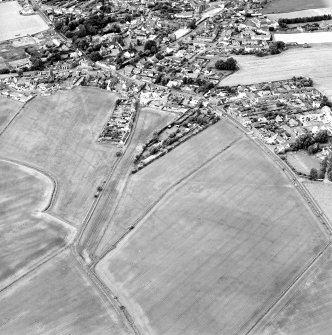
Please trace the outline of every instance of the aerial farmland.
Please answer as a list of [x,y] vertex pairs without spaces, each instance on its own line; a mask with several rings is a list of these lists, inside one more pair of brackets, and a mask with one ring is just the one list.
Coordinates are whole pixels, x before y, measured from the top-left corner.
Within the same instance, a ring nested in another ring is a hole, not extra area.
[[90,335],[330,335],[332,323],[331,264],[332,209],[332,32],[332,0],[202,1],[113,1],[22,0],[0,1],[0,335]]

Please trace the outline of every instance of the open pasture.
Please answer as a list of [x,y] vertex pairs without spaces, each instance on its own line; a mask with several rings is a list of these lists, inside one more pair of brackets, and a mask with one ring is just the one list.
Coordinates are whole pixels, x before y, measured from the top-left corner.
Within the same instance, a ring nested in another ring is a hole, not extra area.
[[22,280],[5,292],[1,293],[0,306],[0,334],[27,335],[84,335],[102,335],[106,334],[123,335],[131,334],[121,317],[110,304],[101,297],[92,284],[85,276],[77,262],[72,257],[68,250],[49,262],[32,274]]
[[0,2],[0,42],[7,40],[38,33],[49,28],[48,26],[39,15],[35,15],[25,16],[19,14],[19,12],[22,8],[17,1],[11,1],[7,2]]
[[93,201],[97,187],[102,183],[115,161],[115,153],[117,148],[113,146],[97,144],[96,140],[104,125],[114,108],[115,102],[115,96],[108,92],[90,88],[79,88],[69,91],[59,92],[54,95],[46,97],[37,97],[27,104],[0,138],[1,156],[30,164],[52,174],[57,182],[57,197],[49,210],[76,225],[80,224]]
[[224,119],[200,133],[196,135],[173,150],[136,173],[130,176],[122,198],[113,216],[110,221],[110,227],[106,230],[98,250],[99,255],[119,238],[143,213],[147,211],[152,204],[170,187],[172,187],[183,178],[194,171],[206,161],[211,158],[226,147],[234,140],[240,137],[241,133],[233,127]]
[[241,69],[221,82],[222,85],[250,84],[262,82],[288,79],[294,76],[307,76],[312,78],[317,89],[332,99],[332,68],[330,60],[332,59],[332,44],[320,44],[308,49],[300,48],[293,48],[286,51],[279,55],[261,58],[254,56],[235,56]]
[[287,155],[287,159],[290,164],[299,172],[301,172],[305,174],[309,174],[311,169],[315,167],[318,171],[320,168],[320,160],[316,157],[314,155],[310,155],[305,151],[300,151],[296,152],[288,152]]
[[[285,175],[249,139],[241,138],[224,151],[209,160],[165,195],[148,215],[144,217],[133,232],[128,235],[108,254],[97,264],[96,270],[99,276],[122,300],[144,334],[184,335],[213,334],[244,334],[327,243],[316,219]],[[162,170],[154,166],[161,176],[165,174],[166,166],[177,164],[170,155],[166,155]]]
[[13,100],[8,98],[0,97],[0,132],[2,131],[4,127],[8,124],[17,111],[21,108],[22,104],[22,103]]
[[1,209],[0,214],[0,288],[5,286],[28,270],[39,261],[58,250],[66,244],[66,239],[73,238],[72,231],[55,219],[48,215],[42,213],[50,200],[53,189],[53,184],[47,177],[35,171],[8,162],[0,161],[0,169],[1,173],[0,186],[1,197],[0,204]]
[[273,13],[284,13],[312,9],[332,7],[332,0],[291,0],[293,1],[285,0],[268,0],[268,4],[264,6],[263,12],[264,14]]
[[321,16],[327,14],[332,14],[332,1],[331,3],[331,7],[327,8],[320,8],[312,9],[300,10],[289,12],[284,12],[273,14],[268,14],[267,16],[271,19],[278,21],[279,18],[286,19],[295,18],[299,18],[317,16]]
[[314,266],[309,273],[298,284],[283,301],[274,308],[257,328],[253,330],[252,334],[267,335],[330,335],[332,327],[332,268],[332,250],[330,246],[326,253]]

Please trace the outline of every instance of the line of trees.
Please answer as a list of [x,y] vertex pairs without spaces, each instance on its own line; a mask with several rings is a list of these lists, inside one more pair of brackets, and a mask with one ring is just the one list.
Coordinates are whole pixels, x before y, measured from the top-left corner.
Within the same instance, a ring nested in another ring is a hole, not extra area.
[[287,27],[287,24],[304,23],[319,21],[328,20],[332,19],[332,15],[328,14],[323,15],[308,17],[290,18],[281,18],[278,20],[279,26],[283,28]]

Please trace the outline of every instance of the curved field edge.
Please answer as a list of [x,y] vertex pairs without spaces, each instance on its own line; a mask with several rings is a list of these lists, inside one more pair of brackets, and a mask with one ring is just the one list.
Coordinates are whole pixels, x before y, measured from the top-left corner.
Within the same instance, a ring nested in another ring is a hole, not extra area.
[[45,212],[53,196],[55,183],[49,177],[40,171],[35,170],[30,167],[6,160],[0,159],[0,166],[2,177],[0,183],[0,187],[2,196],[1,205],[2,210],[0,215],[1,219],[0,229],[1,233],[1,243],[0,250],[1,254],[0,267],[1,290],[9,286],[34,269],[45,262],[65,248],[73,239],[76,231],[73,227],[58,219],[53,217]]
[[77,226],[81,224],[83,219],[94,200],[93,196],[96,190],[108,173],[116,159],[114,146],[100,145],[96,141],[104,125],[113,111],[115,104],[116,96],[106,91],[89,88],[76,88],[70,91],[58,92],[54,95],[45,97],[38,97],[26,104],[22,111],[0,137],[0,142],[2,150],[2,156],[47,171],[55,177],[59,186],[50,209],[54,214]]
[[[243,333],[266,311],[307,267],[327,243],[317,224],[317,220],[307,207],[304,201],[282,173],[263,154],[254,144],[242,140],[234,146],[246,146],[236,154],[233,147],[223,155],[213,160],[190,178],[186,185],[169,195],[139,224],[135,230],[120,242],[116,249],[110,252],[96,267],[97,274],[126,302],[127,308],[145,333],[181,334],[212,334],[222,331],[228,334]],[[236,172],[240,173],[239,178],[249,178],[250,182],[242,185],[235,177]],[[230,195],[235,189],[242,190],[236,197]],[[207,263],[216,265],[204,272]],[[215,254],[210,245],[216,246],[219,253]],[[218,202],[226,219],[218,211]],[[246,165],[257,167],[249,172]],[[240,170],[233,165],[235,160],[240,166]],[[219,284],[222,277],[226,287]],[[248,150],[253,157],[248,159]],[[201,261],[210,252],[211,256]],[[206,305],[209,295],[212,300]],[[218,248],[218,238],[222,247]],[[220,198],[211,201],[216,195]],[[222,220],[218,229],[218,220]],[[225,163],[228,167],[225,173]],[[199,213],[204,208],[204,214]],[[226,272],[220,275],[224,268]],[[227,176],[220,176],[224,172]]]
[[0,295],[0,334],[26,334],[30,335],[67,334],[90,334],[95,335],[110,334],[119,335],[132,334],[132,332],[124,322],[122,317],[107,300],[102,297],[68,250],[66,250],[56,257],[20,281],[16,285]]

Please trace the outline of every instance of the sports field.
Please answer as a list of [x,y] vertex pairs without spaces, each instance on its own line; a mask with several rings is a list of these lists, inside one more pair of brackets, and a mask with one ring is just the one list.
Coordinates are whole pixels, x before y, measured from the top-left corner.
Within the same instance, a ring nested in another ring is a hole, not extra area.
[[0,204],[1,208],[0,215],[0,288],[5,286],[23,274],[36,264],[47,256],[55,252],[67,244],[66,241],[73,238],[73,231],[54,218],[42,212],[47,205],[51,197],[53,190],[53,184],[47,177],[35,171],[8,162],[0,161],[0,166],[1,176],[0,183],[1,197]]
[[50,211],[76,225],[81,224],[85,215],[92,204],[97,187],[103,182],[115,161],[115,153],[117,149],[113,146],[98,144],[96,140],[104,125],[114,108],[115,96],[109,92],[90,88],[78,88],[70,91],[60,92],[54,95],[46,97],[38,97],[28,103],[8,129],[0,138],[1,156],[30,164],[51,174],[57,182],[57,196],[51,207]]
[[322,8],[332,7],[332,0],[293,0],[291,1],[287,0],[268,0],[268,4],[264,6],[263,12],[264,14],[269,13],[284,13],[297,11],[304,10]]
[[[235,140],[242,136],[240,132],[223,119],[219,122],[193,137],[163,157],[155,161],[137,173],[130,176],[122,198],[111,220],[110,227],[106,230],[98,249],[98,255],[109,248],[128,228],[135,221],[148,210],[155,201],[168,189],[175,186],[183,178],[192,173],[209,159],[213,158],[217,154],[223,150]],[[174,162],[170,165],[168,162]]]
[[22,103],[4,97],[0,97],[0,132],[1,132],[15,114],[21,107]]
[[[274,166],[258,147],[244,137],[240,137],[232,145],[209,160],[193,173],[189,175],[163,196],[151,211],[141,220],[136,229],[121,241],[118,246],[97,264],[96,271],[103,281],[109,285],[122,300],[144,334],[191,334],[234,334],[245,333],[268,307],[291,283],[313,258],[326,245],[326,238],[313,215],[282,171]],[[163,163],[163,170],[159,170],[160,176],[177,163],[167,154]],[[193,154],[188,150],[187,155]]]
[[308,49],[298,48],[293,48],[286,51],[279,55],[273,56],[269,56],[261,58],[253,56],[235,56],[239,64],[240,70],[231,75],[221,82],[222,85],[232,85],[257,83],[267,81],[281,80],[290,78],[294,76],[308,76],[312,78],[317,89],[332,99],[332,68],[330,60],[332,57],[332,44],[320,44]]
[[65,251],[32,274],[20,281],[6,292],[2,292],[0,298],[0,333],[20,335],[24,334],[39,335],[79,335],[83,334],[92,335],[102,335],[106,334],[123,335],[132,334],[123,323],[116,311],[98,292],[69,253]]
[[308,275],[303,278],[298,285],[285,300],[274,309],[262,323],[252,334],[267,335],[330,335],[332,327],[332,269],[332,249],[330,248],[318,263],[317,262]]
[[22,8],[17,1],[10,1],[8,2],[0,2],[0,42],[7,40],[38,33],[45,30],[49,28],[48,26],[39,15],[35,15],[25,16],[19,14],[19,12]]

